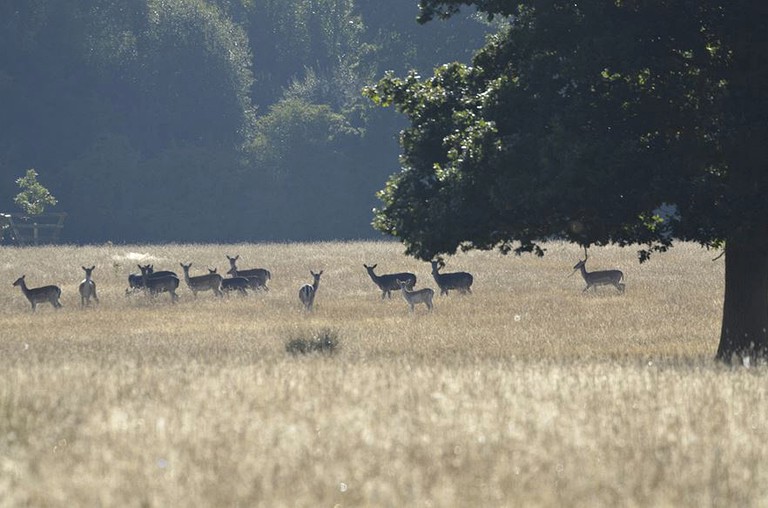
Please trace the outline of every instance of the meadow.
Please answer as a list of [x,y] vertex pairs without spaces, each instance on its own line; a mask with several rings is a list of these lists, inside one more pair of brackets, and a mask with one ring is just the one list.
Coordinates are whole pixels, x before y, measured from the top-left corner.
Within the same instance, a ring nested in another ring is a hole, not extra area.
[[[57,246],[0,250],[0,506],[765,506],[768,502],[768,446],[765,367],[728,368],[715,363],[723,292],[723,260],[693,244],[682,244],[640,266],[633,249],[591,248],[587,269],[619,268],[627,275],[625,295],[608,286],[586,293],[579,273],[568,277],[581,254],[577,246],[550,242],[545,258],[504,256],[494,252],[470,252],[447,258],[445,271],[469,270],[475,276],[472,295],[436,296],[433,313],[419,305],[412,314],[398,292],[385,301],[361,265],[378,263],[377,273],[408,270],[418,275],[417,287],[436,287],[427,264],[404,256],[400,244],[380,242],[298,244]],[[205,273],[208,265],[226,271],[226,255],[240,254],[239,268],[268,267],[272,273],[269,293],[215,298],[209,291],[194,298],[182,280],[179,304],[171,305],[169,297],[126,296],[127,278],[139,262],[182,273],[179,262],[192,262],[192,274]],[[24,273],[30,287],[56,283],[63,288],[61,311],[42,304],[35,313],[13,281]],[[318,335],[332,335],[338,342],[333,354],[289,354],[286,344]],[[93,266],[100,303],[81,310],[76,286],[83,277],[81,266]],[[310,270],[324,270],[312,314],[302,311],[298,298],[299,285],[311,282]]]

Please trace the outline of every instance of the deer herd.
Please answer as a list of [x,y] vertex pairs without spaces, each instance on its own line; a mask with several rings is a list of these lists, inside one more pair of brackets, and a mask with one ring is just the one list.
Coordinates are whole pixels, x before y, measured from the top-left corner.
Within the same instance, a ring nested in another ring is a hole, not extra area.
[[[263,268],[239,270],[236,265],[239,255],[233,257],[227,256],[230,266],[227,279],[210,267],[207,274],[190,276],[191,263],[180,263],[183,273],[183,280],[196,299],[198,292],[211,291],[217,298],[235,291],[244,296],[249,291],[268,291],[267,282],[271,280],[271,272]],[[370,265],[362,264],[372,281],[381,291],[381,299],[391,298],[391,291],[399,291],[413,313],[416,304],[424,304],[430,312],[433,308],[434,290],[430,288],[414,289],[417,279],[416,274],[405,272],[377,275],[375,271],[377,264]],[[129,274],[126,295],[141,291],[152,297],[168,292],[172,303],[176,303],[179,298],[177,292],[181,279],[174,271],[155,271],[152,264],[138,265],[139,273]],[[448,295],[451,289],[463,295],[472,294],[473,275],[466,272],[440,273],[446,264],[441,260],[432,260],[431,265],[431,274],[442,295]],[[585,247],[585,258],[577,263],[570,275],[580,270],[586,285],[583,291],[603,285],[612,285],[621,293],[625,291],[624,276],[620,270],[611,270],[588,272],[586,268],[587,252]],[[33,288],[27,286],[24,274],[12,284],[19,287],[35,311],[37,303],[49,303],[56,309],[63,307],[60,301],[62,291],[57,285],[50,285]],[[89,268],[82,267],[85,277],[78,286],[82,307],[90,306],[91,299],[98,304],[96,284],[93,278],[94,265]],[[312,311],[323,271],[315,272],[311,270],[312,282],[301,286],[298,294],[300,303],[306,311]]]

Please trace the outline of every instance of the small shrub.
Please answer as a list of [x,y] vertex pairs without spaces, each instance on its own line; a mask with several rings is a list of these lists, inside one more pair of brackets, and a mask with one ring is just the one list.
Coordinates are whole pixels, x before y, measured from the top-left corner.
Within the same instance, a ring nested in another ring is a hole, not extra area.
[[309,336],[297,337],[290,339],[286,345],[286,351],[291,354],[295,355],[302,354],[310,354],[317,353],[327,355],[331,355],[336,352],[338,345],[338,334],[334,331],[327,329],[312,332]]

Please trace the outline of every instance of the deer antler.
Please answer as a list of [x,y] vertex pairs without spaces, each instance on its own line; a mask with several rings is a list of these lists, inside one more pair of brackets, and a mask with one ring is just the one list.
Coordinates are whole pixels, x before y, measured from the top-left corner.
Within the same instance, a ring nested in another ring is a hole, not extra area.
[[588,258],[588,254],[587,247],[585,244],[584,249],[585,253],[585,257],[584,262],[585,260],[585,263]]

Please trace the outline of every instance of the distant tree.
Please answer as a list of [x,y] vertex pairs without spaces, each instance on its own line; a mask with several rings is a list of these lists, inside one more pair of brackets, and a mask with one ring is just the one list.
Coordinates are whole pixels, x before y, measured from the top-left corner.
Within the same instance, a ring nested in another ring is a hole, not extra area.
[[[450,16],[462,5],[474,5],[490,16],[506,16],[511,26],[491,38],[469,66],[454,64],[440,67],[431,78],[387,76],[367,94],[382,105],[393,104],[408,116],[411,125],[402,135],[402,171],[391,178],[380,195],[383,205],[376,214],[375,227],[403,240],[409,253],[424,259],[471,248],[543,253],[540,242],[556,236],[584,245],[644,244],[641,261],[653,251],[665,251],[676,238],[695,241],[709,248],[726,248],[725,295],[718,359],[730,362],[733,356],[768,358],[768,142],[768,100],[768,31],[765,26],[768,4],[743,0],[688,0],[676,2],[577,2],[558,0],[524,0],[516,3],[493,0],[421,0],[421,20]],[[664,204],[674,204],[678,214],[665,220],[656,211]]]
[[360,145],[360,132],[349,124],[345,116],[332,110],[328,105],[309,103],[299,99],[292,98],[281,101],[272,107],[267,115],[260,118],[257,125],[257,134],[249,148],[253,161],[250,173],[245,178],[248,199],[256,207],[265,207],[258,214],[262,218],[255,227],[273,227],[271,235],[283,235],[281,240],[289,239],[358,238],[370,233],[369,212],[372,205],[373,188],[368,192],[360,192],[369,176],[357,168],[352,158]]
[[17,179],[16,182],[21,190],[15,197],[14,202],[27,214],[33,216],[43,214],[47,206],[55,206],[57,202],[56,198],[37,180],[38,174],[34,169],[29,169],[24,176]]
[[332,76],[340,67],[357,68],[361,56],[371,49],[361,39],[365,27],[355,9],[354,0],[294,0],[289,2],[282,0],[242,0],[241,23],[245,28],[250,46],[255,80],[251,95],[253,102],[266,109],[282,98],[284,88],[292,82],[301,80],[308,71],[321,75]]

